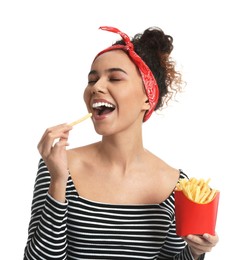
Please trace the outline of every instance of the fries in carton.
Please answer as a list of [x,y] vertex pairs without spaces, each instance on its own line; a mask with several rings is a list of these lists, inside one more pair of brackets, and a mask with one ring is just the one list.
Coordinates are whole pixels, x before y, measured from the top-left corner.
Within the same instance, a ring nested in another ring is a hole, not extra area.
[[176,230],[177,235],[182,236],[186,236],[190,234],[196,234],[200,235],[206,233],[213,235],[215,235],[215,229],[217,217],[219,198],[220,194],[218,190],[212,189],[209,185],[210,179],[206,181],[203,179],[189,178],[191,179],[180,179],[175,189],[175,208]]

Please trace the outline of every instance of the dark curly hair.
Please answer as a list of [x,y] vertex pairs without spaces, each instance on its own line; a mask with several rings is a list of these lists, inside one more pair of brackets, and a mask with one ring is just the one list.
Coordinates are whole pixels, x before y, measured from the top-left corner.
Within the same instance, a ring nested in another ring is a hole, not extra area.
[[[135,52],[139,55],[151,70],[157,82],[159,89],[159,98],[155,110],[163,108],[165,103],[167,103],[176,93],[181,91],[183,82],[180,72],[176,71],[175,62],[171,59],[170,55],[173,49],[173,39],[170,35],[166,35],[161,28],[157,27],[150,27],[143,32],[144,33],[139,33],[134,36],[131,41],[133,42]],[[125,46],[124,40],[117,40],[113,45],[121,44]]]

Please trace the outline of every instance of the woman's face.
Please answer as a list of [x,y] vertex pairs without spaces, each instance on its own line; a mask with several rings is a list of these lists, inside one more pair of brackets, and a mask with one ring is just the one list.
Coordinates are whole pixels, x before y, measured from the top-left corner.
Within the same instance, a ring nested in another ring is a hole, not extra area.
[[142,124],[145,111],[149,109],[149,105],[141,77],[137,68],[124,51],[120,50],[114,50],[102,54],[96,58],[91,67],[88,77],[88,84],[84,93],[84,98],[88,111],[92,113],[93,122],[97,133],[104,135],[108,135],[126,129],[135,123]]

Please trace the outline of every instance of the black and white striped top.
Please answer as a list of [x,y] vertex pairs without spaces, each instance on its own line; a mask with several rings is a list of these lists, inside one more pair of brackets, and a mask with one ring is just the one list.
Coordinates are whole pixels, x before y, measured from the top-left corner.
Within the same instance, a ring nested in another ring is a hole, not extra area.
[[[75,259],[99,259],[103,260],[118,259],[132,259],[136,260],[145,259],[176,259],[193,260],[190,251],[184,240],[176,235],[175,227],[174,206],[174,192],[165,201],[160,204],[128,205],[116,205],[96,202],[85,199],[79,196],[76,190],[72,180],[69,175],[67,184],[66,195],[66,203],[61,203],[53,199],[48,193],[50,178],[48,170],[42,158],[39,163],[39,167],[34,189],[34,194],[32,204],[32,212],[29,226],[28,239],[24,252],[24,260]],[[180,172],[180,178],[188,178],[183,172]],[[205,259],[203,254],[201,259]]]

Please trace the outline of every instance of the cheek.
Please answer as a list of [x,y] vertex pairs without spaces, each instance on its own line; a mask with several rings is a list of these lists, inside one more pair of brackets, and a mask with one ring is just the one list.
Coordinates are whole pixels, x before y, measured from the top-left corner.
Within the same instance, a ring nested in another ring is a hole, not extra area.
[[129,88],[131,89],[123,89],[118,92],[118,97],[122,97],[117,101],[120,106],[120,109],[123,111],[130,113],[130,110],[136,110],[140,111],[141,108],[142,110],[142,103],[143,105],[145,98],[146,100],[145,94],[139,89],[133,89]]

